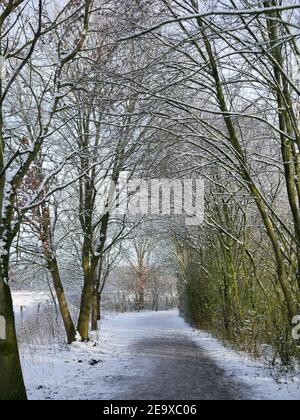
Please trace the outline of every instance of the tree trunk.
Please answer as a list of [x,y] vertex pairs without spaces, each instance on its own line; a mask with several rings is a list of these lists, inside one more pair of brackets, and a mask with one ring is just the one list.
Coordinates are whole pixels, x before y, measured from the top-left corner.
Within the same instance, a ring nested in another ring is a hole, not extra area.
[[16,334],[12,298],[9,286],[0,278],[0,315],[1,319],[0,336],[0,400],[26,400],[27,398],[21,367]]
[[94,286],[93,276],[89,276],[85,278],[82,294],[80,312],[78,323],[78,327],[77,329],[83,341],[89,341],[89,329],[90,317],[92,302],[93,298]]
[[141,311],[145,310],[145,277],[144,272],[140,273],[139,272],[138,283],[138,309]]
[[101,304],[102,296],[100,292],[98,295],[98,305],[97,320],[100,321],[101,321],[102,317],[101,314]]
[[97,331],[98,329],[98,323],[100,311],[100,293],[95,289],[94,289],[92,301],[92,318],[91,327],[92,331]]
[[53,260],[49,265],[50,270],[55,290],[59,305],[61,314],[63,321],[67,337],[68,344],[74,343],[76,336],[76,329],[69,310],[68,302],[67,302],[58,267],[56,260]]
[[[155,311],[158,312],[159,310],[159,300],[157,296],[155,306]],[[166,309],[168,310],[168,304]]]

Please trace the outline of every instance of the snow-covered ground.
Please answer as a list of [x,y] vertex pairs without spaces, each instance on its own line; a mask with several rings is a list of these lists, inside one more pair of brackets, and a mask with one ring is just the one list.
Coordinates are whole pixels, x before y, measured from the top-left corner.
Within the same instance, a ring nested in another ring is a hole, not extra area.
[[253,391],[253,400],[300,400],[300,372],[296,375],[289,373],[282,373],[276,368],[271,368],[262,360],[258,360],[251,358],[247,353],[238,352],[226,347],[221,343],[209,334],[199,331],[190,330],[189,333],[197,344],[206,350],[215,361],[224,369],[227,374],[235,380],[239,380],[249,386]]
[[[176,311],[152,313],[107,314],[101,326],[101,338],[98,345],[76,343],[68,349],[37,349],[33,352],[25,348],[21,350],[26,385],[30,399],[61,399],[65,400],[82,399],[138,399],[165,398],[184,399],[184,390],[191,387],[192,399],[209,398],[214,395],[214,386],[232,389],[229,394],[224,391],[224,399],[232,394],[239,393],[249,399],[296,400],[300,399],[300,386],[299,377],[282,377],[277,384],[273,378],[276,372],[267,368],[262,362],[252,359],[248,356],[226,348],[208,334],[194,330],[181,319]],[[216,392],[216,397],[223,398],[219,388]],[[173,388],[167,389],[172,382]]]

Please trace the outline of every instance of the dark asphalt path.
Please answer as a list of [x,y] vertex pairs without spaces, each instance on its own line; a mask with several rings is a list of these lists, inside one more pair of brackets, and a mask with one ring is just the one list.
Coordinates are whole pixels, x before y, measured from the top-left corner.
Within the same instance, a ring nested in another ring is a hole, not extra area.
[[247,386],[226,375],[225,371],[220,368],[203,348],[194,342],[189,334],[190,331],[176,313],[177,312],[144,313],[134,318],[135,322],[127,327],[128,346],[126,353],[129,358],[130,362],[126,367],[126,372],[120,372],[118,388],[123,390],[115,399],[135,400],[237,400],[250,399],[251,391]]

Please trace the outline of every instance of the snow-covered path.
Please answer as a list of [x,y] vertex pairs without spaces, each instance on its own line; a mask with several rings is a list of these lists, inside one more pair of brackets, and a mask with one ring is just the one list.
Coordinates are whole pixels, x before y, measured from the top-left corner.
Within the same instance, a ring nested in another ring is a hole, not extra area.
[[247,387],[230,377],[211,359],[206,351],[197,345],[189,335],[189,330],[185,324],[175,312],[162,312],[158,313],[148,313],[142,314],[138,317],[133,317],[130,329],[135,332],[127,351],[133,363],[127,368],[131,372],[130,376],[125,373],[119,377],[122,391],[116,395],[122,399],[137,400],[151,399],[156,400],[200,400],[214,399],[221,400],[251,398],[251,391]]
[[276,384],[262,364],[247,357],[225,348],[209,335],[192,329],[179,317],[176,311],[130,314],[107,316],[102,326],[101,343],[100,347],[92,347],[77,343],[68,351],[48,352],[44,351],[39,354],[35,354],[32,360],[25,355],[23,362],[25,370],[25,378],[30,399],[110,399],[114,400],[163,399],[177,400],[208,399],[299,399],[300,393],[297,382],[288,384]]

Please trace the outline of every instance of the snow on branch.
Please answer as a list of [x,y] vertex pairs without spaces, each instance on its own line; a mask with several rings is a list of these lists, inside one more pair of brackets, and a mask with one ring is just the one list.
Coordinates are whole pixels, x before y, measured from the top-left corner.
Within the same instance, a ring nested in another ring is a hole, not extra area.
[[227,10],[223,9],[215,10],[211,10],[206,12],[193,14],[186,16],[179,17],[165,20],[149,28],[139,32],[120,39],[120,41],[125,41],[139,37],[145,35],[163,27],[170,24],[176,23],[180,23],[186,21],[216,16],[258,16],[263,14],[268,15],[274,14],[276,12],[280,12],[292,10],[300,9],[300,4],[293,4],[295,5],[278,6],[262,8],[245,9],[235,10]]

